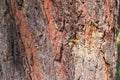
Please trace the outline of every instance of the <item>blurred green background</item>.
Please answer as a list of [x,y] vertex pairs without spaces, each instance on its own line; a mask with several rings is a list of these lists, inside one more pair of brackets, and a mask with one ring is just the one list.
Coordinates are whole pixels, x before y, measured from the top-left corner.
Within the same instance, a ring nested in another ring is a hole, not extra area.
[[117,46],[118,50],[117,48],[118,52],[118,58],[117,71],[117,75],[116,80],[120,80],[120,29],[118,30],[117,31]]

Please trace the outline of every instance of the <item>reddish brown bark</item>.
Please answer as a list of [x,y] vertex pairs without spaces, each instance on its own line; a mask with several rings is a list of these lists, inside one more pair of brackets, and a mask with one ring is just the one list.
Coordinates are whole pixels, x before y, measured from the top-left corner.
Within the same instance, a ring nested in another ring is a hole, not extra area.
[[116,0],[3,0],[3,3],[1,0],[0,12],[1,10],[0,17],[0,54],[1,80],[115,80],[116,66],[117,55],[116,48],[116,42],[115,29],[117,24],[115,12]]

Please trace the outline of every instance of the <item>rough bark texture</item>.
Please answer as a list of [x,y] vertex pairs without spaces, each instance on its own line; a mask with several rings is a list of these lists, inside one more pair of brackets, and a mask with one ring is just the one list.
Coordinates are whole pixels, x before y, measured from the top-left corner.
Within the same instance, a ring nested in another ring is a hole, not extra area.
[[115,80],[116,67],[116,63],[117,57],[115,29],[117,24],[116,17],[116,10],[117,0],[0,0],[0,80]]

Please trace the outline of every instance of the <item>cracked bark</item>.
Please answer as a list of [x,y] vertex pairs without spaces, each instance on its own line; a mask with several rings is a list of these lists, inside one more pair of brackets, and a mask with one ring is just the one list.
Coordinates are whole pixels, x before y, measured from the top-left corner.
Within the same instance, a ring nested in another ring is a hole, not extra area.
[[117,0],[87,0],[89,1],[81,0],[0,0],[0,45],[0,79],[3,80],[115,80],[116,66],[117,57],[116,46],[116,31],[117,21],[116,17],[117,17],[116,13],[119,12],[117,6]]

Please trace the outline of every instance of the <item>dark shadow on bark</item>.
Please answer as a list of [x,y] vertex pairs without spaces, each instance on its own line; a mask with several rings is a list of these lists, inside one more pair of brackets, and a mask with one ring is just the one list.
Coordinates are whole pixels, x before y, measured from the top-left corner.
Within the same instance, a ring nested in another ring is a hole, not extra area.
[[20,36],[19,25],[20,24],[16,25],[13,13],[12,12],[9,1],[6,1],[6,5],[7,9],[6,10],[6,14],[9,16],[6,16],[7,20],[6,21],[7,24],[9,24],[7,28],[7,32],[8,36],[7,35],[8,41],[8,45],[9,55],[7,57],[8,61],[11,60],[13,61],[13,67],[15,67],[20,73],[24,74],[24,66],[23,68],[24,62],[23,64],[24,58],[24,51],[22,45],[21,39]]

